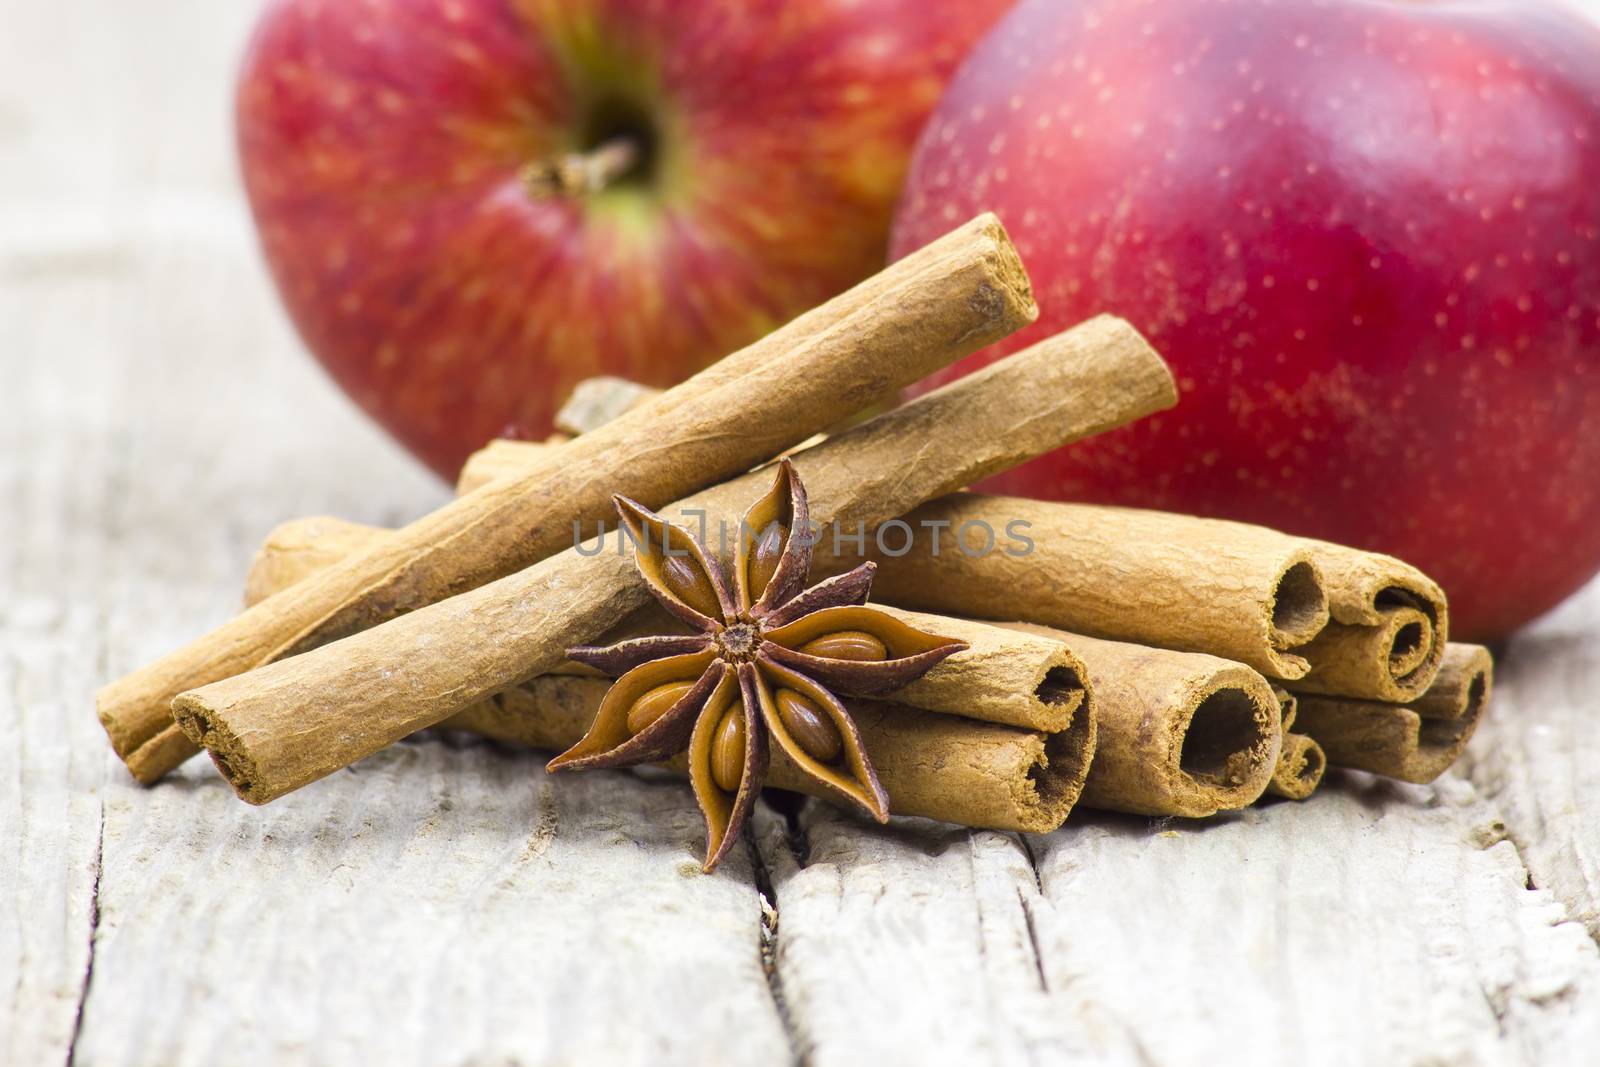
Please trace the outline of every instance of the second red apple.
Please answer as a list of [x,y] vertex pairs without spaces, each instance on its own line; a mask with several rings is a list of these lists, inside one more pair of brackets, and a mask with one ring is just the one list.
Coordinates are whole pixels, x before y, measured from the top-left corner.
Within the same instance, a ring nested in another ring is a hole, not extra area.
[[1483,639],[1503,635],[1580,587],[1600,566],[1600,31],[1578,17],[1545,4],[1516,1],[1029,0],[1006,17],[963,67],[923,133],[895,230],[895,251],[911,249],[980,209],[996,210],[1015,237],[1038,291],[1042,320],[1004,351],[1103,310],[1129,317],[1173,364],[1183,396],[1176,410],[1064,451],[996,480],[997,487],[1026,494],[1145,505],[1250,520],[1394,554],[1425,568],[1449,591],[1455,634]]

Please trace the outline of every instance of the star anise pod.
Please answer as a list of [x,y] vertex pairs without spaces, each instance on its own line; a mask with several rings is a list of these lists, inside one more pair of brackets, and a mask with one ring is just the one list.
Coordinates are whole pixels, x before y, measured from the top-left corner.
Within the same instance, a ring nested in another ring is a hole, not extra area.
[[749,509],[740,528],[732,583],[711,553],[686,531],[625,497],[614,497],[622,523],[632,537],[638,570],[661,605],[695,632],[633,639],[606,647],[569,649],[568,656],[616,677],[584,739],[549,763],[549,770],[623,767],[663,760],[687,750],[691,784],[707,825],[706,871],[713,869],[737,838],[768,769],[769,737],[804,772],[835,795],[864,809],[880,822],[888,818],[888,799],[861,742],[859,730],[838,695],[865,696],[885,694],[914,680],[966,644],[918,630],[864,604],[876,565],[868,563],[802,591],[811,562],[806,492],[791,464],[784,459],[772,489]]

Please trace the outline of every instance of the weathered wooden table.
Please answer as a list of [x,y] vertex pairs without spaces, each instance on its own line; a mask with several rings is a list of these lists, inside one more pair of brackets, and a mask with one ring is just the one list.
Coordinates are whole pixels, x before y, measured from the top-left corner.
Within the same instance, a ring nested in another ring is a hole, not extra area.
[[231,168],[227,86],[254,3],[6,3],[0,49],[0,699],[8,742],[0,747],[0,1064],[380,1063],[385,1064],[1063,1062],[1075,1056],[1150,1064],[1600,1063],[1600,820],[1600,587],[1596,585],[1509,646],[1493,711],[1460,770],[1428,789],[1337,773],[1310,804],[1279,803],[1197,825],[1078,813],[1060,833],[1031,839],[906,820],[881,829],[823,806],[760,813],[753,842],[710,877],[697,873],[701,822],[680,785],[600,772],[551,783],[533,756],[433,738],[406,743],[264,810],[243,806],[202,760],[152,791],[134,787],[110,752],[90,707],[92,689],[228,616],[252,548],[279,519],[318,512],[394,524],[444,500],[445,492],[360,417],[298,349],[261,269]]

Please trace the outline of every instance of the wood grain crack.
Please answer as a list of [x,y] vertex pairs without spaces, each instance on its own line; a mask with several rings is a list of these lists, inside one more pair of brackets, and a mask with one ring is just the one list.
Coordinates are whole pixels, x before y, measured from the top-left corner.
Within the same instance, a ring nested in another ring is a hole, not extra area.
[[99,895],[103,871],[103,860],[105,833],[105,812],[102,804],[97,810],[97,825],[96,848],[93,864],[93,877],[89,903],[89,924],[87,954],[83,977],[79,990],[73,1025],[65,1062],[68,1067],[75,1067],[78,1042],[81,1034],[94,972],[96,944],[100,913]]
[[[789,1050],[788,1062],[795,1067],[801,1067],[809,1061],[790,1011],[777,961],[780,915],[777,895],[770,872],[753,834],[747,833],[745,842],[759,899],[760,913],[758,934],[761,966],[771,1000]],[[783,839],[784,848],[790,846],[786,832]]]
[[1035,926],[1033,913],[1020,887],[1016,895],[1022,911],[1030,951],[1041,991],[1050,993],[1050,986],[1045,972],[1040,944]]

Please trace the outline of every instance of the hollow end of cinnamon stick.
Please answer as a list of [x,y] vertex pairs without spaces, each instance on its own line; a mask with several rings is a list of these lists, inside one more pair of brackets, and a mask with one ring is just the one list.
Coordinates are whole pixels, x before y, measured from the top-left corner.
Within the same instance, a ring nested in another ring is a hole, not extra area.
[[1252,692],[1249,684],[1218,678],[1214,687],[1185,709],[1188,722],[1183,722],[1178,767],[1196,793],[1207,796],[1206,806],[1216,811],[1240,805],[1254,799],[1252,778],[1263,751],[1269,748],[1270,719],[1262,713],[1260,694]]
[[1019,799],[1017,809],[1020,813],[1017,829],[1028,832],[1049,832],[1061,826],[1082,796],[1098,741],[1098,728],[1092,698],[1082,702],[1066,728],[1043,735],[1043,753],[1028,769],[1025,780],[1029,788]]
[[1275,649],[1289,649],[1311,640],[1326,625],[1329,616],[1327,596],[1317,569],[1309,556],[1290,557],[1274,584],[1268,608],[1270,643]]
[[1033,699],[1042,707],[1059,710],[1069,718],[1083,703],[1086,687],[1079,669],[1064,665],[1049,667],[1032,691]]
[[1300,733],[1286,733],[1280,758],[1267,789],[1266,794],[1292,800],[1305,800],[1313,794],[1325,775],[1327,764],[1324,752],[1314,739]]
[[240,798],[257,805],[266,803],[273,795],[263,795],[257,785],[261,778],[249,749],[234,733],[225,719],[214,715],[203,703],[181,695],[174,700],[173,709],[175,724],[192,744],[206,751],[220,774]]

